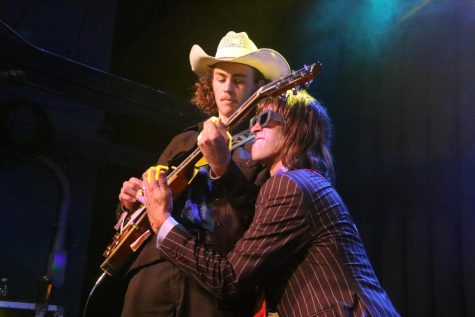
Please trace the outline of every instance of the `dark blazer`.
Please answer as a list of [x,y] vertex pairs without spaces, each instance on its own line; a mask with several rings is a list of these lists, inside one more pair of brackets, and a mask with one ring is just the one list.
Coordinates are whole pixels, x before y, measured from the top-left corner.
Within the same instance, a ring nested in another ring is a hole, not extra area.
[[219,297],[233,296],[257,284],[265,285],[267,292],[266,297],[270,310],[275,309],[281,317],[292,316],[399,316],[386,293],[380,285],[365,252],[360,236],[348,211],[335,189],[320,174],[307,170],[295,170],[272,177],[263,185],[256,203],[255,215],[251,226],[234,248],[226,257],[221,256],[197,243],[184,229],[178,226],[172,229],[160,245],[161,253],[187,273]]
[[[122,316],[214,316],[218,317],[227,316],[241,316],[243,311],[253,311],[255,303],[252,294],[239,298],[237,303],[229,301],[219,303],[214,296],[200,286],[193,285],[192,281],[188,281],[178,269],[164,259],[155,247],[156,235],[153,235],[140,250],[128,270],[129,283],[125,297]],[[191,224],[187,226],[188,230],[192,230],[195,237],[200,236],[200,240],[219,253],[224,254],[231,250],[250,224],[254,213],[254,205],[260,186],[268,176],[268,172],[250,158],[250,143],[235,149],[232,154],[232,160],[226,173],[218,180],[212,182],[212,203],[214,227],[214,232],[209,232],[195,229]],[[157,164],[167,165],[172,158],[186,154],[191,150],[196,143],[199,128],[188,130],[174,137],[160,157]],[[186,197],[186,193],[175,201],[174,216],[181,221],[180,216],[183,201]],[[173,285],[173,290],[168,286]]]

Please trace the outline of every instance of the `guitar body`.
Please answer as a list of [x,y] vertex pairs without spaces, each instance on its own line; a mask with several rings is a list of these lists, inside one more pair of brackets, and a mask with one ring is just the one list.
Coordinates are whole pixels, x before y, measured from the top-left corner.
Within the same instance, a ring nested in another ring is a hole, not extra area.
[[[132,214],[131,218],[122,231],[114,236],[112,243],[107,247],[103,254],[106,258],[100,267],[107,275],[112,275],[121,269],[125,264],[129,262],[133,255],[140,247],[153,233],[150,227],[144,205]],[[322,67],[320,63],[307,66],[284,77],[267,84],[257,90],[229,119],[227,123],[228,130],[231,130],[239,122],[253,111],[258,101],[269,96],[275,96],[295,87],[301,84],[309,82],[322,71]],[[181,163],[167,175],[167,181],[175,198],[185,191],[194,175],[195,165],[203,156],[198,147]]]
[[[101,269],[109,275],[115,274],[123,267],[130,262],[134,255],[140,247],[153,233],[149,223],[145,208],[142,206],[133,212],[130,219],[121,232],[116,233],[113,238],[111,243],[107,247],[102,255],[106,258],[100,266]],[[177,197],[186,190],[194,174],[192,169],[182,169],[168,175],[167,180],[174,197]],[[192,166],[203,156],[196,149],[187,159]]]
[[106,249],[103,254],[106,258],[100,266],[101,269],[109,275],[113,275],[128,263],[132,258],[134,253],[139,249],[140,245],[148,239],[152,235],[152,231],[150,227],[145,209],[143,209],[134,223],[127,226],[123,232],[115,234],[112,242]]

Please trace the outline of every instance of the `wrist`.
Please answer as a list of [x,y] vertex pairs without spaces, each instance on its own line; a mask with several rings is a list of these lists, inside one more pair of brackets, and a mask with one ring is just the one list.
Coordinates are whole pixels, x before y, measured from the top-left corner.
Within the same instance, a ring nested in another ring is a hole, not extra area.
[[164,216],[154,220],[150,220],[150,226],[154,232],[155,233],[157,233],[162,225],[167,219],[170,215],[170,213],[166,213]]
[[221,177],[227,171],[229,164],[229,160],[226,164],[218,166],[210,166],[210,177],[213,179],[217,179]]

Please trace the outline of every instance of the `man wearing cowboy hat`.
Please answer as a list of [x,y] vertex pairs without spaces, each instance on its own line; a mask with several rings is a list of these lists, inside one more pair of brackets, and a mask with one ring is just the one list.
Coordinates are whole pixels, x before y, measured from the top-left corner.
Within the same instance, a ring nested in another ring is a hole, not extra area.
[[[271,49],[258,49],[245,32],[237,33],[230,31],[222,38],[214,56],[207,55],[200,46],[194,45],[190,52],[191,69],[199,76],[192,101],[206,114],[218,116],[219,120],[211,119],[176,136],[160,156],[157,164],[166,165],[178,158],[183,159],[183,155],[197,143],[208,163],[208,167],[202,168],[187,191],[175,200],[173,214],[198,240],[223,255],[232,249],[252,221],[255,201],[260,186],[268,176],[268,172],[250,158],[252,136],[244,124],[233,129],[232,152],[228,150],[230,139],[224,125],[233,113],[265,82],[277,79],[290,73],[290,68],[283,56]],[[156,236],[147,241],[130,267],[127,275],[129,282],[121,316],[251,316],[256,306],[254,289],[230,302],[219,301],[200,285],[186,276],[174,265],[164,260],[155,246]],[[139,204],[137,194],[143,186],[142,180],[133,177],[124,183],[119,195],[119,213],[135,210]]]

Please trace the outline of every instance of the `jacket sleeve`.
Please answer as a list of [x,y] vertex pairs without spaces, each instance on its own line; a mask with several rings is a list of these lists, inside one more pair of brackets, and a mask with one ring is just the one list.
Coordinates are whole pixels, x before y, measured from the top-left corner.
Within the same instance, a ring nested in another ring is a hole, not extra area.
[[293,181],[286,175],[272,177],[263,185],[256,204],[256,213],[253,221],[249,229],[233,250],[225,256],[221,256],[215,252],[196,243],[193,237],[178,226],[172,229],[162,242],[160,248],[163,255],[210,291],[220,298],[230,297],[250,286],[258,284],[290,262],[308,243],[311,239],[307,224],[304,197],[301,191]]

